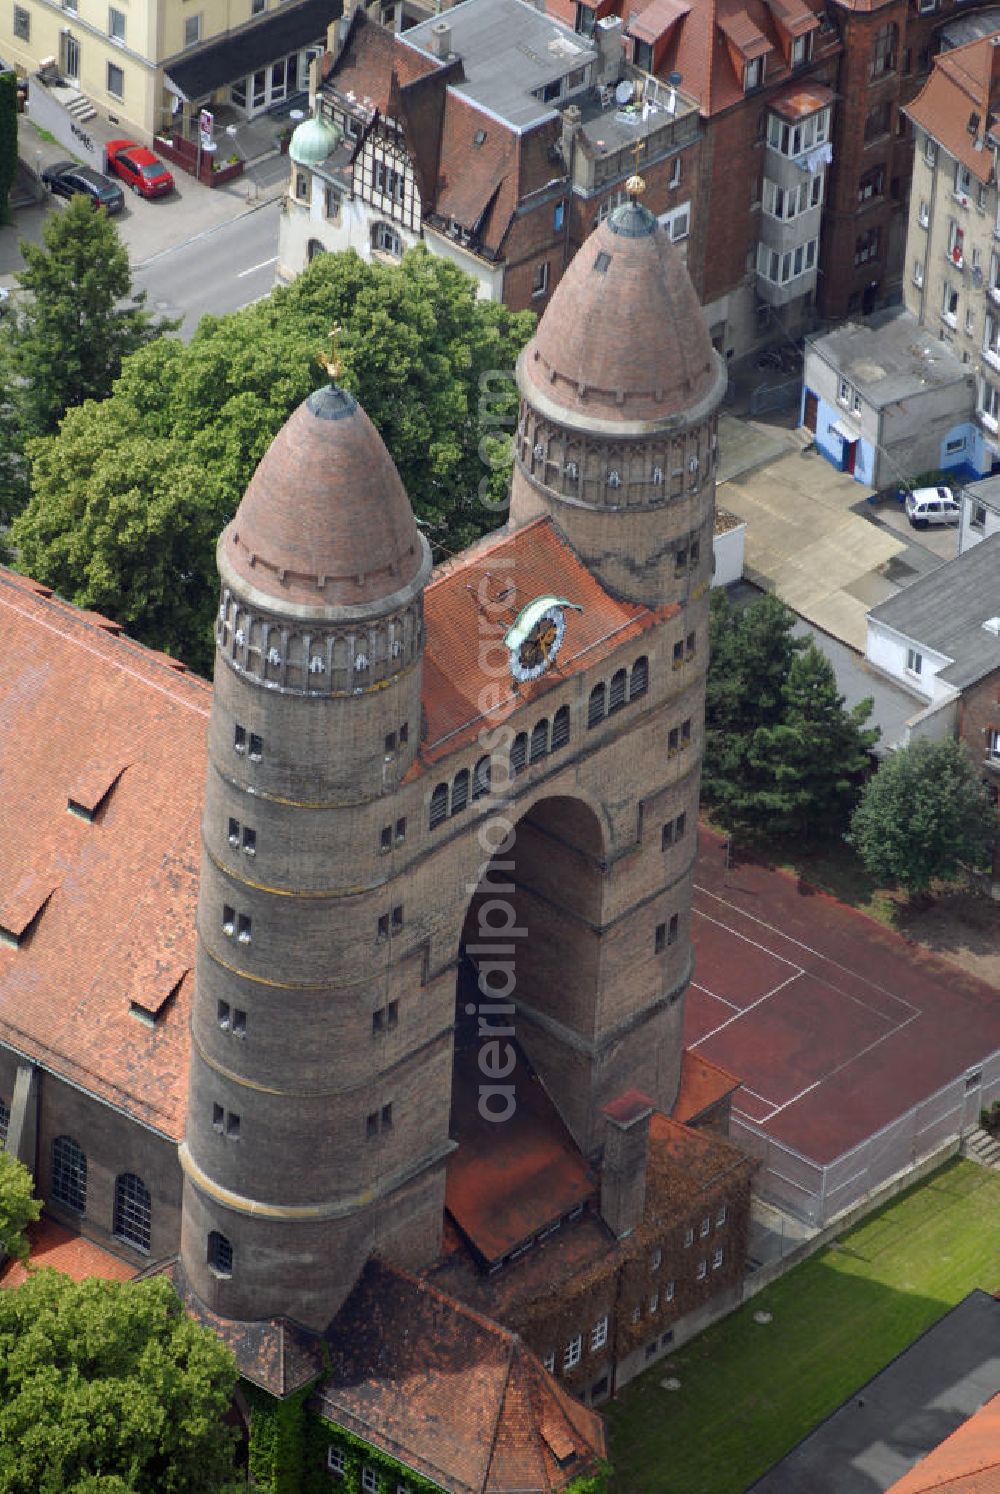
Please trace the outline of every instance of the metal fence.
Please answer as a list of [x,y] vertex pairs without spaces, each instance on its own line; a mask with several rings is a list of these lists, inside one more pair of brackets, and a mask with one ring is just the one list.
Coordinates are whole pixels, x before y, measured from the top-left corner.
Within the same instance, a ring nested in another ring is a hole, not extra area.
[[979,1110],[1000,1094],[1000,1049],[980,1065],[960,1076],[846,1152],[824,1165],[816,1162],[773,1138],[738,1114],[731,1115],[731,1136],[762,1163],[755,1185],[760,1196],[813,1229],[819,1229],[897,1175],[913,1167],[949,1141],[978,1125]]

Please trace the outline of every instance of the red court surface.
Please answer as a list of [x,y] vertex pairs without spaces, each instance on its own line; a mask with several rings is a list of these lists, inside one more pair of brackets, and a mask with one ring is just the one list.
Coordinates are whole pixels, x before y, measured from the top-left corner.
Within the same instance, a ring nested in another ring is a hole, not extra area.
[[786,874],[746,861],[726,870],[722,842],[702,830],[695,879],[692,924],[696,966],[686,1005],[685,1044],[743,1080],[734,1098],[733,1109],[764,1132],[819,1164],[827,1164],[1000,1049],[1000,997],[995,989]]

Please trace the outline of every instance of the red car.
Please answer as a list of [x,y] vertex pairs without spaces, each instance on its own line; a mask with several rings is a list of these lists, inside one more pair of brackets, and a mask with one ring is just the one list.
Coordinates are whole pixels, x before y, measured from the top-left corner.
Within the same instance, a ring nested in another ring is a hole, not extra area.
[[165,195],[174,189],[174,180],[172,174],[148,148],[126,139],[110,141],[106,147],[108,171],[118,176],[134,191],[147,198]]

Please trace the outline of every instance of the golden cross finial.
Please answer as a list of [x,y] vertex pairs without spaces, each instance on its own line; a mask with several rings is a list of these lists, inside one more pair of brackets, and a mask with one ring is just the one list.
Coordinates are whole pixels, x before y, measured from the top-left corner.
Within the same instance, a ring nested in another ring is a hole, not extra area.
[[335,324],[328,337],[331,343],[331,350],[329,354],[317,353],[317,362],[324,369],[335,384],[342,372],[343,365],[337,349],[337,339],[342,329],[340,324]]
[[646,183],[639,173],[639,163],[644,146],[643,140],[637,140],[631,149],[634,159],[635,170],[626,183],[626,190],[634,203],[646,190]]

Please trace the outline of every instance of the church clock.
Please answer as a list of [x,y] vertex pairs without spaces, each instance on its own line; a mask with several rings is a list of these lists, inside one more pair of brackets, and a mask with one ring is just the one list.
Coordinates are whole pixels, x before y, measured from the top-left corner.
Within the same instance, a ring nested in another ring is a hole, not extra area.
[[581,607],[559,598],[544,595],[526,605],[505,637],[504,642],[509,651],[510,668],[513,678],[519,682],[528,682],[538,678],[554,663],[562,643],[565,630],[565,613],[567,609],[582,611]]

